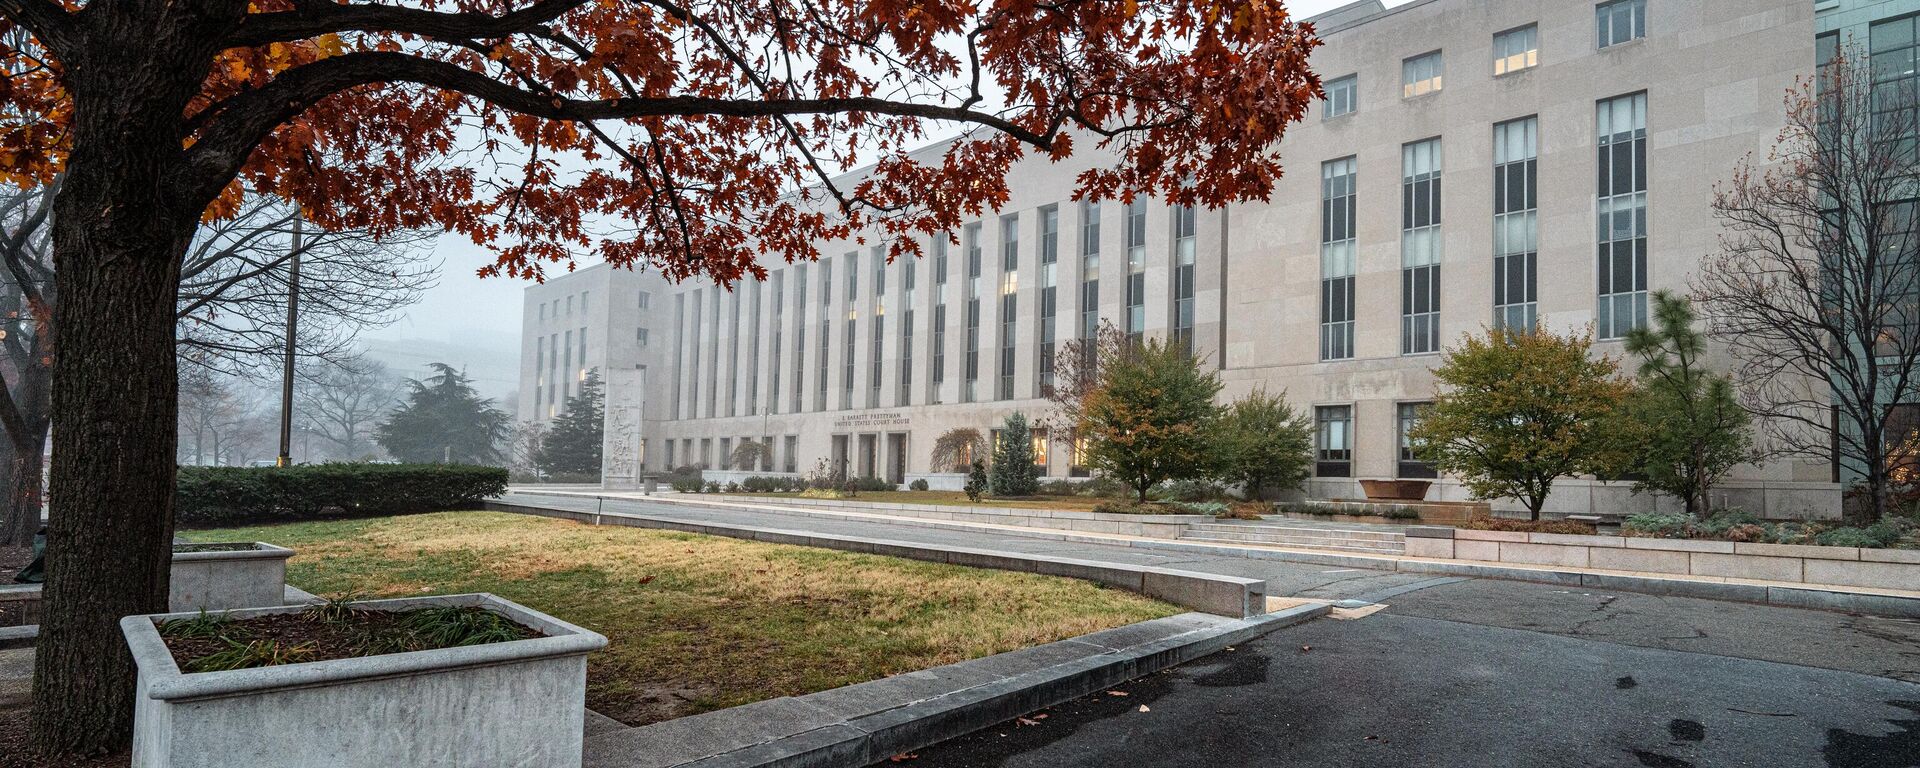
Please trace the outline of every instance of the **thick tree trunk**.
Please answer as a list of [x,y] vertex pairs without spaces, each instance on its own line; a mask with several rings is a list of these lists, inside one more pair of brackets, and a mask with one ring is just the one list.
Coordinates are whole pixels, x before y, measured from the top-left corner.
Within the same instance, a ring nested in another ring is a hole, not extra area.
[[[167,605],[177,433],[174,305],[180,262],[198,218],[167,193],[168,159],[179,156],[172,130],[149,130],[144,138],[127,135],[129,129],[88,120],[86,100],[76,101],[78,129],[65,183],[55,203],[54,248],[59,296],[53,322],[59,359],[54,371],[52,404],[54,456],[49,495],[57,502],[49,524],[45,615],[38,641],[33,695],[35,747],[49,753],[96,753],[123,749],[131,737],[134,667],[117,625],[123,616],[164,611]],[[89,127],[110,135],[88,135]]]

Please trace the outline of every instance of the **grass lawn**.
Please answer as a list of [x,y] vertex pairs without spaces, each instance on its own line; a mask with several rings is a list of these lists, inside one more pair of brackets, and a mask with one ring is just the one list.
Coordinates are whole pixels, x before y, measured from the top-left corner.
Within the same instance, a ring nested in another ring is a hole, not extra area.
[[[1103,499],[1090,497],[1045,495],[1010,499],[999,499],[984,497],[977,503],[969,501],[964,493],[956,491],[873,491],[859,493],[851,501],[891,503],[949,505],[1089,511]],[[775,498],[800,498],[798,493],[754,493],[745,495]]]
[[1173,606],[1123,591],[1075,580],[664,531],[596,526],[507,513],[457,512],[182,532],[193,541],[261,540],[292,548],[288,582],[317,594],[383,597],[488,591],[604,634],[611,644],[589,659],[587,704],[596,711],[635,725],[786,695],[798,695],[1039,644],[1180,612]]

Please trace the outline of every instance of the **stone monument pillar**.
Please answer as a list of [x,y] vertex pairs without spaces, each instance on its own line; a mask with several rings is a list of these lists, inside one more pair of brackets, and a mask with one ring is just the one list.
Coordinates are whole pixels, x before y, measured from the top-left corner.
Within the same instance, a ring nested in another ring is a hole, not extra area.
[[605,389],[602,488],[608,490],[637,490],[642,484],[641,468],[645,459],[642,429],[645,394],[645,369],[610,369],[605,372]]

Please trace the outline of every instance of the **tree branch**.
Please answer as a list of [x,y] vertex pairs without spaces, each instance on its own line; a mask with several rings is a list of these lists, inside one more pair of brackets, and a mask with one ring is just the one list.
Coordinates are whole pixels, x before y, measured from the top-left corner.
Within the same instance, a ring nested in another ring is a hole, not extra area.
[[[586,4],[589,0],[540,0],[529,6],[497,16],[479,12],[446,13],[374,4],[301,3],[292,11],[250,14],[222,41],[230,48],[250,47],[307,39],[338,32],[382,32],[414,35],[431,39],[452,41],[503,37],[531,32],[569,12]],[[4,2],[22,2],[26,0],[0,0]]]

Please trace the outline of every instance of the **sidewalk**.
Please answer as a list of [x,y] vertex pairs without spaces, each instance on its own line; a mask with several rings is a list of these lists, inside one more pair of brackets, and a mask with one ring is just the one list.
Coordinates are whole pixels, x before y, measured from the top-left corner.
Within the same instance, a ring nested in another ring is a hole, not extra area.
[[508,492],[501,503],[587,513],[651,516],[708,524],[758,526],[836,535],[871,536],[883,529],[889,538],[952,546],[996,548],[1087,560],[1157,566],[1267,580],[1267,596],[1338,600],[1359,598],[1441,576],[1507,579],[1570,586],[1920,618],[1920,590],[1887,590],[1556,566],[1541,566],[1387,555],[1341,553],[1249,544],[1207,544],[1127,535],[1064,531],[1004,525],[786,507],[773,503],[590,490],[543,489]]

